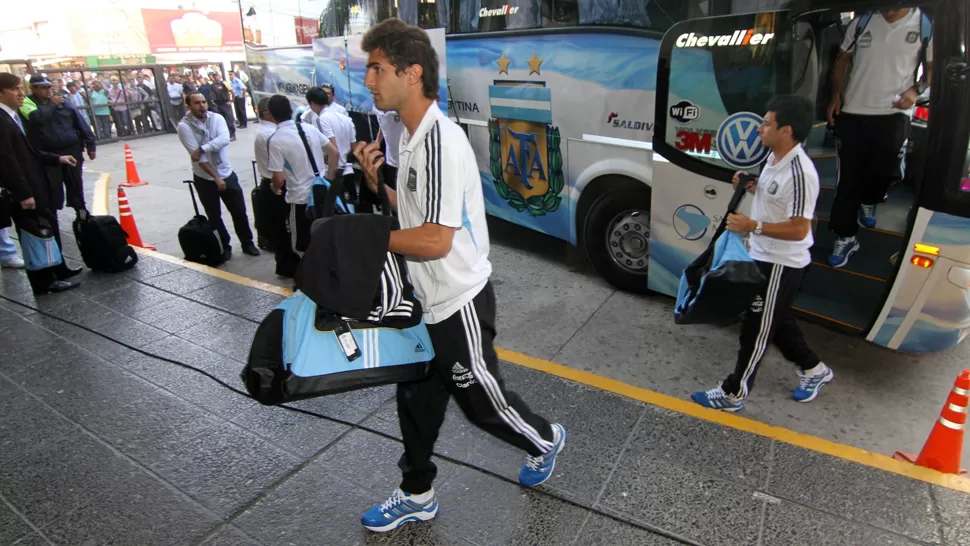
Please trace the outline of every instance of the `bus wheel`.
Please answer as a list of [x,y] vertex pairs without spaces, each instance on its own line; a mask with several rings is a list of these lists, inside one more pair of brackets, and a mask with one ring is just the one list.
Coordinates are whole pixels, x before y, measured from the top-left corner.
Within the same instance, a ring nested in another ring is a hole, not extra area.
[[649,256],[650,219],[650,189],[626,187],[610,190],[601,195],[591,207],[584,224],[584,242],[587,255],[599,274],[613,285],[623,290],[639,293],[646,293]]

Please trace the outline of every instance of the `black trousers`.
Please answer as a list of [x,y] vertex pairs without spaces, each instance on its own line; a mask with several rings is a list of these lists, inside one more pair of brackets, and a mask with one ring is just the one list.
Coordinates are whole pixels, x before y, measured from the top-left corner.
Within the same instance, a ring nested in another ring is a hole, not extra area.
[[235,97],[233,103],[234,101],[235,116],[239,123],[239,127],[243,128],[247,127],[248,122],[247,115],[245,108],[245,97]]
[[[30,216],[44,218],[49,222],[53,230],[55,240],[63,256],[63,250],[57,212],[52,210],[22,210],[18,204],[13,212],[12,218],[18,238],[22,238],[22,227]],[[32,289],[35,293],[44,293],[49,285],[57,280],[65,278],[65,274],[69,268],[64,261],[59,265],[35,271],[25,270]]]
[[901,150],[910,133],[910,121],[905,114],[875,115],[860,115],[843,113],[838,116],[835,127],[838,140],[838,180],[835,200],[832,206],[830,228],[839,237],[853,237],[858,231],[858,212],[861,204],[874,205],[883,200],[890,185],[903,178]]
[[288,204],[289,209],[284,221],[283,231],[284,235],[280,240],[274,242],[275,248],[276,274],[285,277],[294,277],[304,252],[309,245],[312,220],[307,213],[307,204]]
[[288,237],[286,228],[289,212],[289,206],[282,195],[277,195],[271,190],[272,181],[268,178],[262,178],[256,191],[259,198],[253,198],[255,224],[257,229],[260,247],[268,249],[276,249],[275,245],[282,239]]
[[768,280],[761,294],[757,296],[742,323],[736,368],[721,385],[726,393],[743,398],[747,396],[753,386],[757,371],[769,343],[774,342],[785,358],[805,371],[814,367],[821,361],[808,346],[797,322],[791,305],[800,288],[805,268],[799,269],[766,262],[757,262],[762,272]]
[[235,137],[236,132],[236,128],[232,105],[228,102],[224,102],[220,103],[215,103],[216,108],[216,112],[223,116],[227,124],[231,137]]
[[222,219],[222,209],[221,202],[225,204],[232,218],[236,234],[243,246],[253,242],[253,234],[250,226],[245,203],[244,193],[239,183],[237,176],[234,172],[224,179],[227,190],[220,192],[214,181],[194,176],[194,185],[207,217],[218,232],[222,241],[224,248],[229,249],[231,239],[227,229]]
[[398,464],[403,472],[402,491],[412,494],[420,494],[430,490],[437,471],[431,458],[436,440],[445,415],[449,398],[453,396],[467,418],[478,427],[494,436],[535,456],[548,452],[553,446],[553,433],[549,423],[530,409],[515,393],[506,389],[498,369],[498,359],[492,343],[495,336],[495,299],[492,286],[489,282],[474,299],[449,318],[439,323],[427,325],[435,352],[435,358],[432,362],[433,374],[424,380],[399,384],[397,390],[397,407],[405,450]]

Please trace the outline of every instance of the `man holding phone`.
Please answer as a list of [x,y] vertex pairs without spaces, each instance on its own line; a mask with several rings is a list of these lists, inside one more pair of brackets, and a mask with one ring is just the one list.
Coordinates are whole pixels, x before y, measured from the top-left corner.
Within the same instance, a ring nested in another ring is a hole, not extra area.
[[759,179],[739,170],[732,180],[735,187],[741,182],[754,197],[751,219],[740,213],[729,214],[725,229],[738,233],[751,233],[749,241],[750,253],[767,280],[760,294],[755,298],[743,321],[735,370],[717,388],[693,393],[692,400],[708,408],[734,412],[743,409],[743,402],[753,385],[756,372],[769,343],[773,341],[786,359],[797,365],[800,384],[793,394],[795,401],[808,402],[816,397],[821,386],[833,380],[833,373],[808,346],[792,311],[791,305],[800,287],[805,270],[811,261],[810,249],[814,241],[810,227],[819,191],[819,178],[811,160],[801,145],[808,136],[813,122],[813,105],[807,98],[782,95],[771,102],[759,131],[763,144],[770,150]]

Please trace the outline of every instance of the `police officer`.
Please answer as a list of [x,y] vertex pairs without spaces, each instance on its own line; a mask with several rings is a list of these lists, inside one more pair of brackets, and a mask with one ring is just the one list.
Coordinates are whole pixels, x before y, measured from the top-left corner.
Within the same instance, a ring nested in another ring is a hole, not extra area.
[[91,160],[96,158],[96,140],[91,128],[78,111],[60,96],[53,97],[53,83],[42,75],[36,74],[30,77],[31,99],[37,107],[29,114],[27,126],[27,135],[30,142],[37,150],[60,156],[69,155],[75,158],[77,165],[55,164],[47,164],[48,179],[59,188],[54,196],[54,201],[58,210],[62,207],[66,197],[67,205],[77,210],[85,209],[82,177],[83,155],[85,148]]
[[[860,247],[856,237],[859,225],[869,228],[876,227],[876,204],[884,199],[890,185],[903,177],[900,152],[909,135],[910,123],[918,97],[928,88],[932,64],[932,39],[924,45],[923,40],[929,25],[918,8],[887,9],[862,15],[851,22],[848,28],[833,70],[833,95],[827,111],[829,122],[835,125],[838,142],[839,173],[835,200],[832,206],[830,228],[838,237],[828,261],[831,267],[843,267]],[[840,94],[849,63],[852,67],[844,99]],[[919,82],[915,77],[921,58],[925,59],[923,77]]]

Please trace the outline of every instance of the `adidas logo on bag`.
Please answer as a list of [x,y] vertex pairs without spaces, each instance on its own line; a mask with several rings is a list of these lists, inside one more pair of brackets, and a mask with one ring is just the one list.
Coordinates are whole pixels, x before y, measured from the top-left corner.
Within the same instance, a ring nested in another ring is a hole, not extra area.
[[418,343],[415,348],[415,352],[426,352],[426,350],[421,343]]

